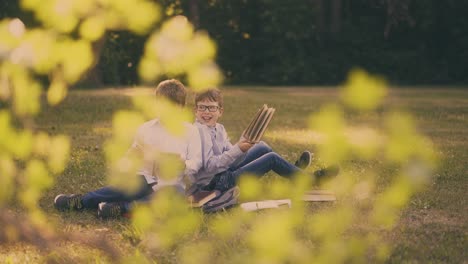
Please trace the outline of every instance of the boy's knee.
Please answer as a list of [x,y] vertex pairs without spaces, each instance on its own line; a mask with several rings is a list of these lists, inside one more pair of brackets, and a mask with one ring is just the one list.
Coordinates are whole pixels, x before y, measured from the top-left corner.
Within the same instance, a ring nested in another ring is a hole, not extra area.
[[281,159],[281,156],[278,154],[274,152],[270,152],[264,155],[264,158],[265,156],[268,160],[276,162],[277,160]]
[[272,152],[272,148],[265,142],[263,141],[261,141],[257,143],[257,146],[260,148],[264,149],[266,153],[267,152]]

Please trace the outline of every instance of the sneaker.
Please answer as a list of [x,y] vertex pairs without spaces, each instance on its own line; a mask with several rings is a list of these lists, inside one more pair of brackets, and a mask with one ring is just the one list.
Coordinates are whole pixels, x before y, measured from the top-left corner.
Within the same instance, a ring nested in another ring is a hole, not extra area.
[[332,178],[338,175],[340,170],[339,166],[335,165],[333,165],[326,168],[317,170],[313,173],[315,177],[316,182],[320,184],[321,183],[325,180]]
[[125,206],[123,203],[117,202],[108,203],[104,202],[101,202],[100,204],[99,202],[97,214],[99,218],[103,219],[120,217],[125,215],[126,211]]
[[304,151],[300,156],[298,160],[295,162],[295,166],[301,169],[305,169],[309,166],[310,166],[313,156],[313,154],[312,153],[308,151]]
[[84,208],[81,200],[83,195],[79,194],[72,194],[68,195],[64,194],[60,194],[56,196],[54,200],[54,204],[55,208],[61,211],[74,210],[80,210]]

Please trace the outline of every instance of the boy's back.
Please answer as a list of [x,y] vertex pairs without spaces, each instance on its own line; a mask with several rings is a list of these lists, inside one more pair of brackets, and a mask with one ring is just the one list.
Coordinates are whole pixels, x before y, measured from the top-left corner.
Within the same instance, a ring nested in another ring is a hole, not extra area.
[[190,123],[184,122],[184,125],[185,130],[182,136],[175,136],[164,127],[158,119],[153,119],[141,125],[138,130],[133,145],[132,143],[131,149],[135,151],[140,152],[143,159],[143,164],[137,174],[145,176],[145,177],[149,183],[156,181],[156,180],[153,176],[159,178],[155,168],[158,164],[155,164],[155,154],[160,153],[177,154],[181,160],[185,162],[185,172],[184,174],[190,177],[196,173],[202,165],[201,159],[200,136],[197,128]]
[[[106,186],[96,190],[83,194],[59,194],[54,199],[54,206],[59,210],[81,210],[85,208],[98,210],[98,216],[103,218],[117,216],[129,212],[131,202],[141,200],[147,200],[158,188],[163,187],[168,184],[173,185],[179,190],[183,186],[182,175],[176,179],[164,182],[156,172],[160,172],[158,167],[155,171],[156,164],[156,160],[165,165],[163,157],[167,155],[157,155],[164,153],[175,154],[185,162],[185,173],[191,180],[202,165],[201,153],[200,136],[196,127],[191,124],[185,123],[186,132],[183,136],[179,137],[172,135],[160,122],[158,117],[141,125],[138,130],[133,143],[126,155],[121,161],[119,165],[127,169],[134,159],[144,162],[138,172],[129,171],[128,177],[135,177],[135,173],[137,174],[138,188],[131,192],[110,186]],[[177,109],[181,109],[185,106],[186,94],[186,90],[183,84],[175,79],[160,82],[156,89],[155,94],[156,99],[163,99],[172,102]]]

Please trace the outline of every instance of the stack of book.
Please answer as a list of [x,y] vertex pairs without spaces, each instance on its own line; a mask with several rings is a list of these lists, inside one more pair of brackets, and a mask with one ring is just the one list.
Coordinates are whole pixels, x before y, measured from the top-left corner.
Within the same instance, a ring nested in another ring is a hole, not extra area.
[[242,136],[250,142],[255,143],[259,142],[265,132],[267,127],[271,120],[275,111],[275,109],[267,106],[265,103],[257,112],[253,118],[244,132]]

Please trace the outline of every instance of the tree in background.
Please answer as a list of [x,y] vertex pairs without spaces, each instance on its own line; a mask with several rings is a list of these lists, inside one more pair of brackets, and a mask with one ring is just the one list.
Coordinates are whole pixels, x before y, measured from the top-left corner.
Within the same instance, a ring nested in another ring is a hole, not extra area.
[[[59,250],[55,245],[67,240],[84,244],[107,253],[112,262],[147,262],[157,251],[172,252],[181,263],[224,262],[231,260],[248,260],[255,263],[308,263],[312,260],[323,263],[364,262],[368,260],[383,261],[390,255],[391,247],[373,231],[377,229],[391,229],[411,197],[426,186],[437,159],[431,142],[419,134],[409,115],[387,109],[382,115],[382,127],[374,128],[360,121],[347,121],[345,113],[380,116],[378,112],[387,92],[385,81],[360,69],[350,73],[341,91],[341,104],[326,104],[319,112],[310,114],[309,127],[322,138],[318,143],[318,155],[328,164],[340,163],[343,168],[341,175],[324,186],[340,196],[341,203],[312,215],[306,213],[304,204],[298,201],[311,182],[309,175],[300,175],[290,182],[279,182],[263,191],[256,179],[248,178],[239,183],[245,199],[264,194],[292,198],[296,206],[288,210],[275,210],[256,215],[237,210],[209,217],[189,208],[184,200],[163,192],[148,203],[137,207],[131,219],[131,231],[135,240],[145,242],[134,248],[134,254],[123,257],[110,241],[56,230],[37,203],[43,193],[53,186],[55,176],[63,171],[69,158],[70,144],[67,135],[49,135],[34,123],[34,118],[41,109],[41,93],[45,92],[47,104],[57,106],[67,95],[68,87],[77,82],[93,65],[95,58],[93,47],[109,31],[128,31],[142,35],[152,32],[146,41],[137,67],[139,75],[144,81],[153,82],[165,75],[184,78],[192,89],[198,91],[220,84],[222,77],[214,61],[216,46],[204,31],[196,31],[186,18],[177,14],[177,9],[165,9],[151,1],[141,0],[106,1],[102,0],[74,1],[46,0],[22,0],[22,7],[34,14],[38,22],[38,27],[29,28],[18,18],[3,19],[0,23],[0,155],[0,244],[23,242],[50,250]],[[173,120],[187,120],[191,113],[174,111],[169,104],[135,96],[133,109],[119,111],[114,115],[111,139],[106,142],[104,150],[108,164],[108,181],[114,185],[131,188],[135,184],[127,176],[134,173],[139,161],[128,160],[125,164],[118,162],[131,142],[136,127],[150,117],[159,116],[168,129],[176,134],[182,129]],[[243,1],[250,13],[240,13],[238,6],[222,2],[237,20],[226,20],[222,27],[228,26],[249,45],[256,45],[258,35],[276,36],[267,43],[274,44],[274,40],[281,37],[272,25],[287,23],[290,28],[283,26],[288,45],[295,46],[295,40],[311,37],[300,30],[304,24],[304,18],[281,16],[280,11],[300,11],[302,6],[285,6],[275,1]],[[271,52],[250,58],[259,67],[269,68],[260,59],[277,58]],[[173,176],[179,167],[168,159],[160,169]],[[391,176],[383,186],[376,175],[383,170],[391,170]],[[233,241],[240,241],[239,251],[231,251],[221,254],[223,247],[229,247]],[[358,162],[377,164],[369,172],[361,173]],[[259,24],[250,25],[254,14],[259,15]],[[352,227],[365,222],[367,229],[357,230]],[[44,84],[38,79],[44,75],[50,80]],[[283,46],[278,43],[277,52],[281,54]],[[263,5],[276,7],[272,9],[263,9]],[[163,10],[168,17],[163,21]],[[262,21],[272,22],[261,26]]]
[[[372,72],[387,75],[391,82],[407,84],[467,83],[465,71],[467,56],[464,48],[468,42],[466,37],[468,20],[464,14],[468,9],[466,2],[451,0],[447,2],[418,0],[353,0],[294,0],[280,3],[269,0],[253,0],[232,2],[219,0],[205,1],[161,0],[161,5],[167,10],[160,15],[167,17],[179,14],[187,16],[197,29],[206,30],[217,41],[218,51],[217,61],[225,71],[226,82],[233,84],[333,84],[341,83],[349,70],[357,66],[363,67]],[[135,65],[140,57],[145,39],[135,33],[112,29],[102,40],[101,45],[93,45],[97,50],[102,49],[94,63],[99,66],[84,76],[80,86],[111,85],[132,85],[140,83]],[[30,13],[20,14],[16,3],[4,1],[0,17],[19,15],[26,25],[33,25],[38,22]]]

